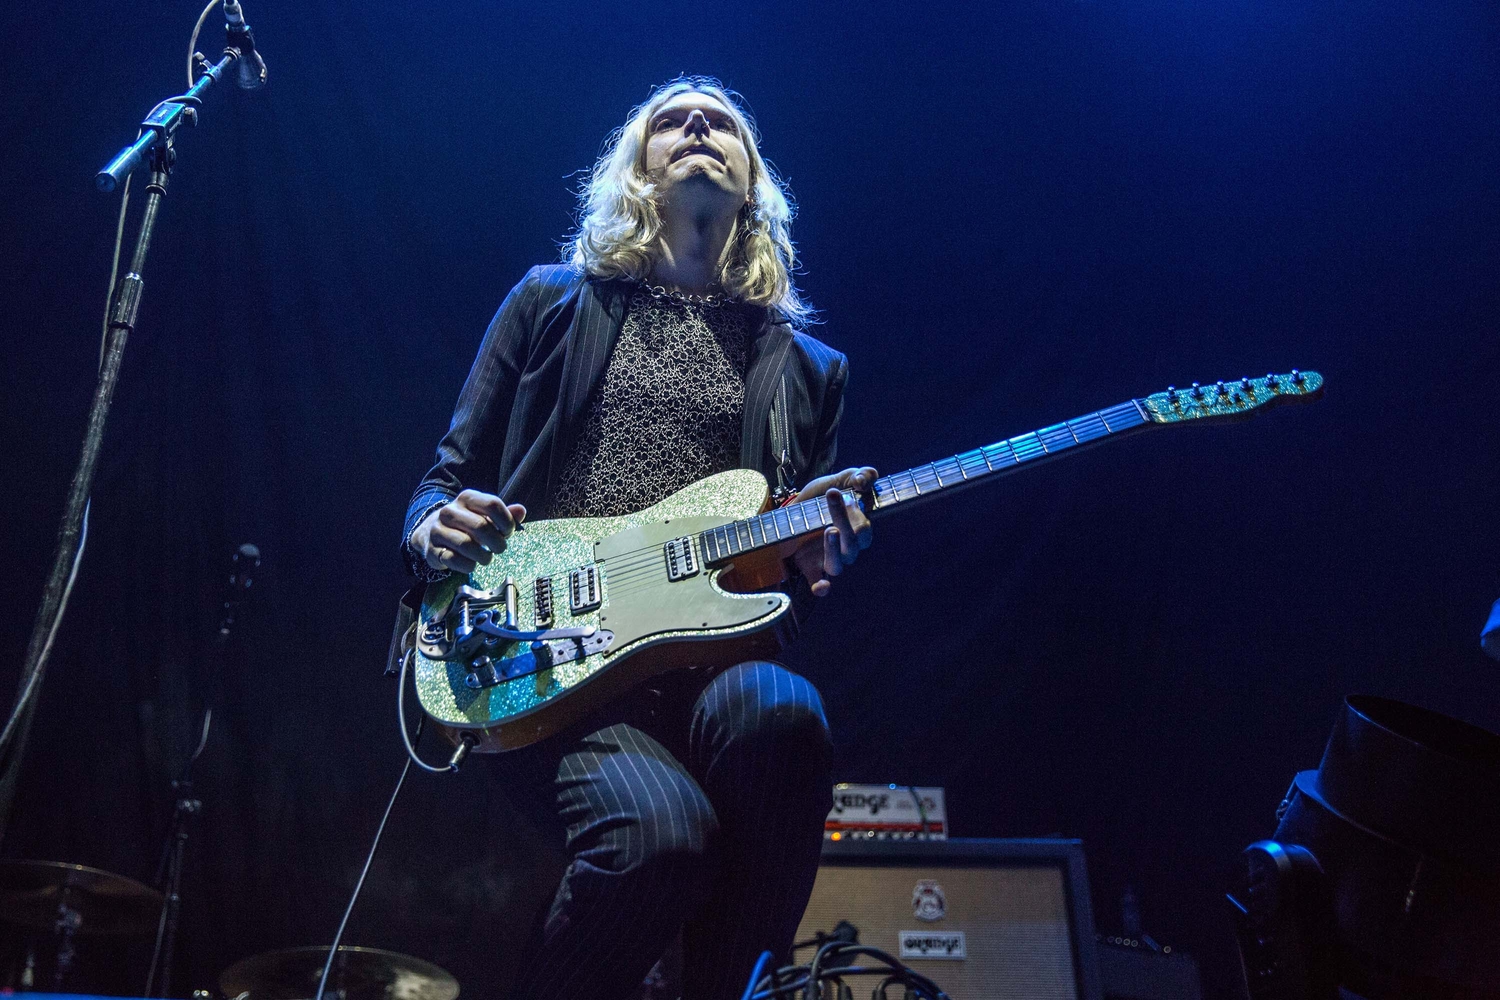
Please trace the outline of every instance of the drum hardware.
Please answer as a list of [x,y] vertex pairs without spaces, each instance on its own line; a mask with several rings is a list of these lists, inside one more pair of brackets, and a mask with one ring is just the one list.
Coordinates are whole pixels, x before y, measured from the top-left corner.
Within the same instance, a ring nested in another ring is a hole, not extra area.
[[[326,996],[349,1000],[456,1000],[460,991],[459,983],[449,972],[432,963],[396,952],[356,946],[338,946]],[[263,953],[241,960],[222,972],[218,986],[226,997],[247,993],[255,1000],[309,1000],[315,995],[329,950],[326,946],[307,946]]]
[[[203,802],[193,797],[192,766],[207,747],[213,714],[213,696],[205,696],[201,727],[196,747],[171,785],[175,803],[171,822],[158,867],[156,883],[166,889],[157,924],[157,934],[144,992],[149,998],[156,989],[162,997],[169,994],[181,904],[181,884],[185,855],[193,818],[202,811]],[[219,621],[214,640],[215,650],[221,660],[226,650],[240,605],[253,587],[253,577],[261,564],[261,552],[255,544],[246,543],[238,546],[231,555]],[[218,687],[216,683],[209,686],[210,692]]]
[[[155,926],[164,901],[161,893],[133,879],[82,865],[48,861],[0,860],[0,919],[37,930],[55,933],[57,945],[52,984],[60,990],[70,973],[77,953],[76,937],[85,936],[143,934]],[[28,959],[28,971],[35,961]]]

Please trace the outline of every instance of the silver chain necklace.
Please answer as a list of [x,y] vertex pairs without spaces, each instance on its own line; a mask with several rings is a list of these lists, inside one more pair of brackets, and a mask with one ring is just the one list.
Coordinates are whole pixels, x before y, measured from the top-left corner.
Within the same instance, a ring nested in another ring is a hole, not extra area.
[[642,281],[642,288],[657,302],[671,302],[704,308],[720,308],[732,300],[721,293],[713,292],[701,295],[691,294]]

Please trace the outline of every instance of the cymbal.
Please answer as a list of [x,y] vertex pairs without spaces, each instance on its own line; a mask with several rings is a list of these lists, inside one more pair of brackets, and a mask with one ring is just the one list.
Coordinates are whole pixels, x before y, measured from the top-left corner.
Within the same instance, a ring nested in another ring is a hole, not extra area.
[[[334,997],[336,988],[346,1000],[456,1000],[460,986],[453,976],[437,965],[403,954],[373,948],[340,946],[330,974],[327,997]],[[248,991],[255,1000],[310,1000],[315,996],[328,950],[328,946],[307,946],[263,953],[239,961],[219,976],[220,991],[231,998]]]
[[0,860],[0,919],[48,931],[55,930],[61,906],[65,906],[81,918],[74,934],[122,934],[147,932],[156,928],[163,902],[161,893],[133,879],[82,865],[46,861]]

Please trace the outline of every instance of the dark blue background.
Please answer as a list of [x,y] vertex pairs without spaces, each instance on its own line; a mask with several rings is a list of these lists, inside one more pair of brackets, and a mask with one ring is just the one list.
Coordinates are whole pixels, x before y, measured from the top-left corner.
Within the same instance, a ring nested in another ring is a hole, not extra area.
[[[1117,927],[1119,892],[1137,885],[1150,932],[1201,957],[1214,996],[1233,989],[1235,958],[1220,900],[1241,847],[1274,829],[1273,811],[1295,770],[1315,765],[1340,697],[1355,690],[1397,696],[1500,729],[1496,668],[1479,653],[1476,634],[1500,588],[1496,401],[1500,247],[1500,22],[1491,3],[1031,2],[1016,4],[345,4],[259,0],[247,11],[272,70],[266,91],[211,93],[201,128],[184,135],[105,447],[88,555],[41,703],[6,855],[86,862],[150,880],[171,804],[165,780],[192,746],[195,704],[212,683],[206,645],[223,557],[240,540],[260,543],[267,563],[232,656],[198,790],[207,806],[191,850],[178,987],[206,986],[229,962],[267,948],[328,942],[401,760],[382,660],[402,576],[395,549],[407,495],[426,466],[490,313],[528,265],[553,259],[570,222],[571,189],[630,106],[679,71],[714,73],[746,95],[801,206],[802,285],[829,320],[818,333],[853,362],[841,455],[891,471],[1165,387],[1303,366],[1328,376],[1327,399],[1238,427],[1161,432],[891,519],[788,659],[819,682],[831,710],[842,779],[945,784],[956,833],[981,836],[1064,834],[1085,839],[1101,928]],[[21,661],[91,388],[115,204],[91,180],[153,102],[181,87],[191,5],[83,3],[0,12],[4,362],[5,579],[0,691]],[[460,777],[413,779],[351,926],[349,941],[421,954],[455,971],[470,997],[495,994],[557,858],[505,804],[502,763],[475,760]]]

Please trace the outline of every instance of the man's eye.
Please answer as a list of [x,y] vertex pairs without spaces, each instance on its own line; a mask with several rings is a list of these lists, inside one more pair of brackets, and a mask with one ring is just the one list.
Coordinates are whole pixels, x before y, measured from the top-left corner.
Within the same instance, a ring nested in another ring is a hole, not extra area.
[[670,118],[662,118],[657,120],[654,126],[654,130],[659,131],[676,127],[675,121]]

